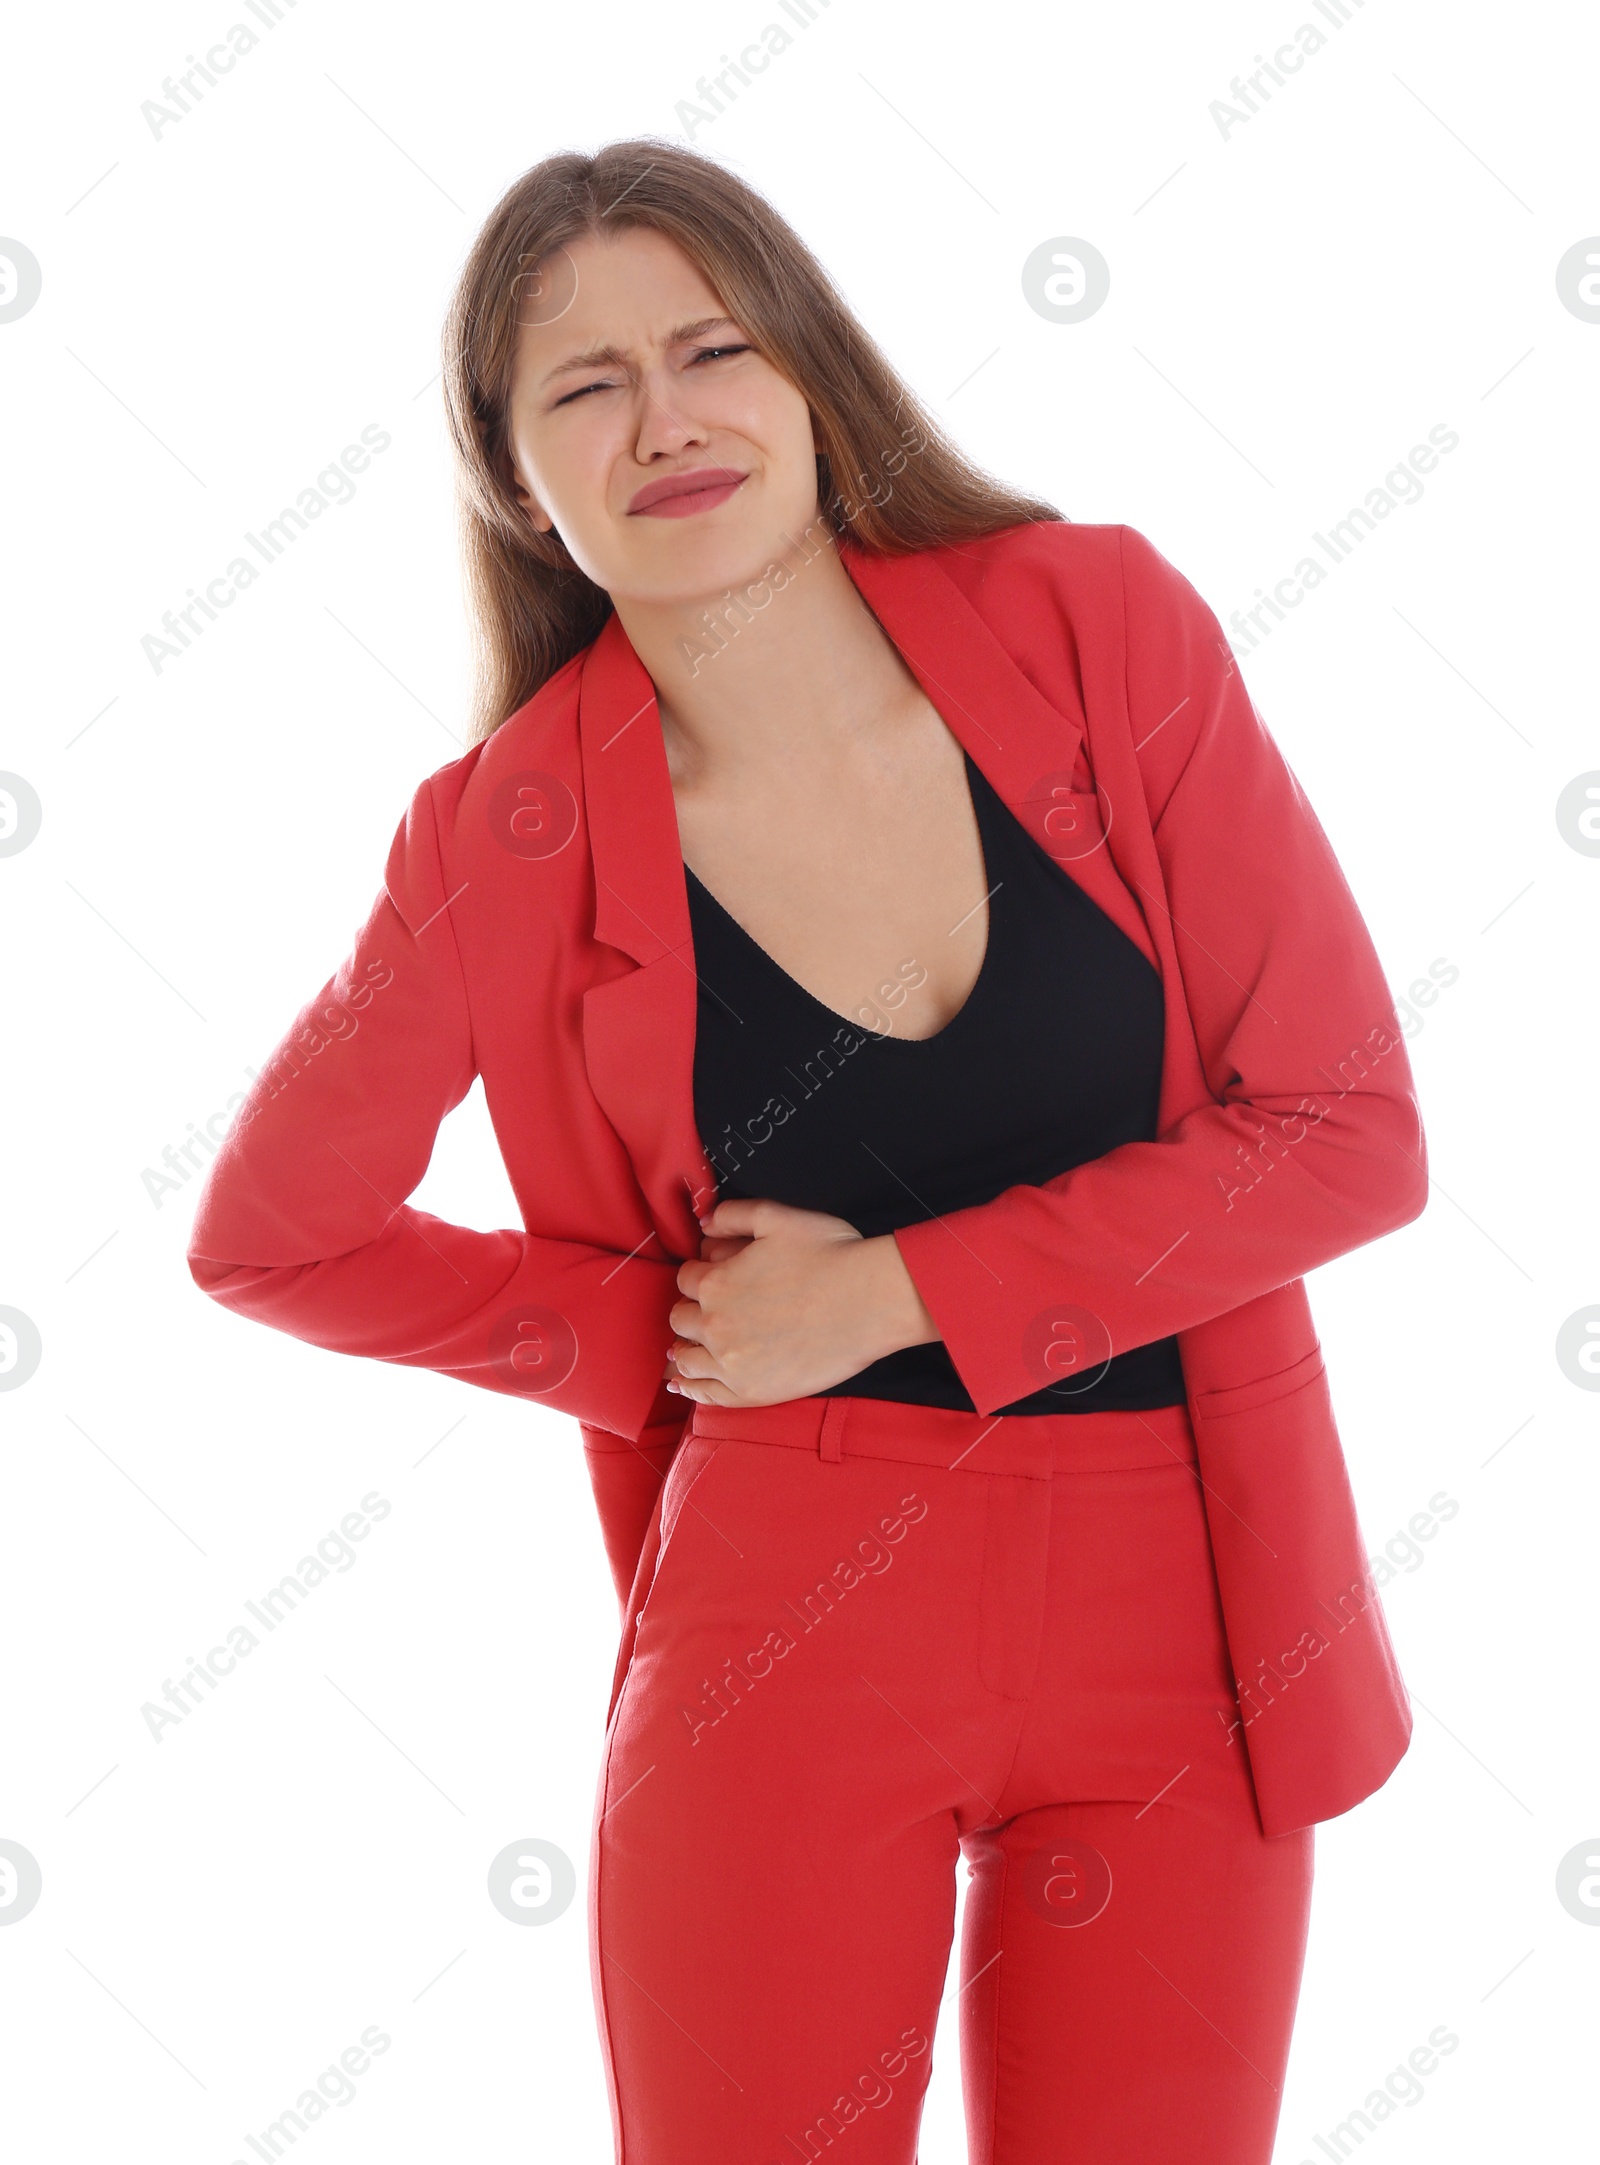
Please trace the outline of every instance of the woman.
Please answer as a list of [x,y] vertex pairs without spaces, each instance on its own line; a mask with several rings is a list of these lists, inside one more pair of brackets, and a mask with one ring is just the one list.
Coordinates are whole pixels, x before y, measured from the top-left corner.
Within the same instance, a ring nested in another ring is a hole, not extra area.
[[[211,1170],[190,1249],[195,1279],[224,1305],[328,1347],[432,1368],[578,1417],[624,1615],[591,1860],[591,1954],[620,2157],[632,2165],[816,2156],[843,2140],[855,2165],[911,2165],[952,1927],[956,1857],[971,1867],[958,2016],[974,2160],[1269,2159],[1305,1947],[1314,1826],[1372,1791],[1404,1752],[1410,1717],[1362,1550],[1302,1273],[1416,1217],[1427,1195],[1424,1146],[1407,1058],[1374,948],[1315,816],[1251,706],[1209,608],[1148,542],[1124,527],[1076,527],[973,470],[917,404],[783,220],[710,160],[644,140],[534,167],[494,210],[464,269],[446,333],[446,382],[486,664],[474,742],[416,789],[353,953],[295,1022]],[[525,1229],[481,1234],[409,1208],[441,1119],[481,1074]]]

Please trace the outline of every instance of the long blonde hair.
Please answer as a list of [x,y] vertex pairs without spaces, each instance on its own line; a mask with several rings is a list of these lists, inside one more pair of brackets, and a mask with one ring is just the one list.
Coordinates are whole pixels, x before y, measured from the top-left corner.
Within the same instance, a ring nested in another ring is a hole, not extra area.
[[478,646],[468,745],[483,741],[598,634],[612,607],[607,593],[579,569],[557,533],[534,530],[514,492],[508,417],[520,311],[532,277],[554,251],[586,234],[645,226],[670,237],[696,265],[759,351],[805,396],[817,426],[819,515],[829,528],[874,555],[903,554],[1061,515],[1053,506],[1005,487],[966,458],[903,382],[794,229],[754,189],[714,160],[670,141],[636,138],[606,144],[594,155],[560,152],[531,167],[502,196],[477,236],[453,293],[443,332],[444,400],[456,459],[467,596]]

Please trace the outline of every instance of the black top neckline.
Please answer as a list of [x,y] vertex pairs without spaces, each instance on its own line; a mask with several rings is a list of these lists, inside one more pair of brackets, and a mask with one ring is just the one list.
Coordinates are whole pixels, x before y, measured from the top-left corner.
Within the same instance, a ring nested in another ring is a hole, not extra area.
[[990,885],[991,840],[986,824],[987,806],[981,785],[987,780],[964,749],[969,795],[979,833],[989,913],[984,954],[979,971],[961,1007],[938,1031],[920,1038],[897,1037],[892,1031],[880,1032],[824,1003],[778,963],[684,861],[685,877],[748,948],[761,957],[789,988],[812,1008],[837,1024],[855,1029],[871,1042],[913,1048],[930,1048],[950,1041],[988,992],[998,960],[999,944],[996,938],[995,903],[1004,881]]

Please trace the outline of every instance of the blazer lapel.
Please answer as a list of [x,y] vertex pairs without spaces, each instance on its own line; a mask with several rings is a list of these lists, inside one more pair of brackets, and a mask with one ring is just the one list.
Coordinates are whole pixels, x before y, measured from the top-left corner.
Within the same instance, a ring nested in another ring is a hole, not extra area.
[[[654,686],[614,613],[584,656],[579,687],[579,725],[587,830],[595,878],[594,937],[629,959],[618,974],[590,988],[583,997],[584,1056],[591,1087],[629,1154],[666,1256],[682,1259],[699,1253],[697,1214],[714,1200],[715,1180],[695,1124],[692,1092],[697,984],[678,826]],[[1018,820],[1158,969],[1159,961],[1141,910],[1117,871],[1106,843],[1106,804],[1075,770],[1086,732],[1082,715],[1057,708],[1035,687],[961,590],[929,553],[877,558],[842,540],[840,561],[931,702]]]
[[1013,814],[1158,970],[1161,965],[1141,908],[1118,871],[1107,843],[1112,822],[1109,801],[1077,765],[1087,726],[1075,698],[1070,708],[1058,707],[1039,691],[932,551],[893,558],[870,556],[844,543],[840,555],[855,583],[928,697]]
[[634,966],[590,988],[583,997],[584,1056],[591,1087],[629,1154],[666,1255],[681,1260],[699,1254],[697,1214],[714,1200],[715,1182],[694,1122],[692,1074],[697,992],[681,847],[654,686],[614,613],[586,653],[579,688],[579,725],[587,828],[595,881],[594,937],[629,957]]

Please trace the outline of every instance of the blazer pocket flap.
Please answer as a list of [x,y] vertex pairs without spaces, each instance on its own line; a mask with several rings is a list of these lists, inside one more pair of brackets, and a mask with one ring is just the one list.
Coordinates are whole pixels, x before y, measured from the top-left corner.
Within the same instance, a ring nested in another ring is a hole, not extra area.
[[1252,1411],[1292,1395],[1315,1381],[1324,1371],[1324,1353],[1319,1343],[1298,1360],[1285,1368],[1239,1385],[1199,1392],[1194,1401],[1194,1411],[1201,1420],[1213,1420]]

